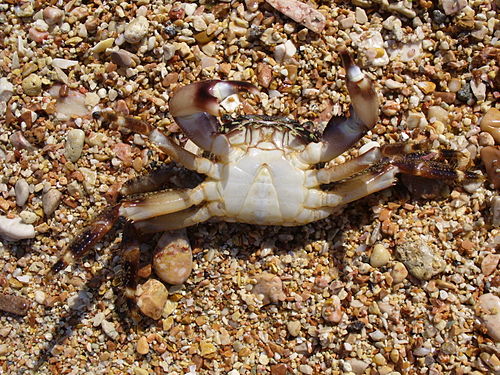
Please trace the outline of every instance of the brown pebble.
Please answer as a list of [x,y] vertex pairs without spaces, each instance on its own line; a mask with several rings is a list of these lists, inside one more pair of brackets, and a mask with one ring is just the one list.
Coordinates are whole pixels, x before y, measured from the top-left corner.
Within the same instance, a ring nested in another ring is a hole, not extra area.
[[500,111],[494,107],[489,109],[483,117],[480,123],[481,130],[485,131],[491,134],[497,143],[500,143]]
[[149,344],[145,336],[141,336],[137,342],[136,349],[138,353],[144,355],[148,353],[149,351]]
[[272,71],[271,67],[267,64],[263,63],[259,63],[257,69],[257,79],[259,84],[263,87],[268,88],[272,80]]
[[282,301],[286,298],[282,288],[283,288],[281,279],[277,276],[270,273],[265,272],[255,277],[257,278],[257,284],[253,288],[252,293],[258,296],[261,295],[263,296],[262,302],[265,306],[265,304],[274,303]]
[[480,155],[485,167],[489,180],[494,186],[496,189],[500,189],[500,171],[499,173],[500,165],[500,150],[498,147],[488,146],[481,149]]
[[500,254],[489,254],[487,255],[486,255],[481,263],[481,268],[482,272],[485,276],[489,276],[490,275],[497,269],[500,259]]
[[25,316],[31,304],[31,302],[26,298],[13,295],[8,295],[0,293],[0,310],[14,314],[19,315]]
[[271,375],[286,375],[287,373],[287,365],[285,364],[279,364],[275,365],[272,365],[271,368]]
[[456,98],[456,93],[452,92],[435,92],[434,95],[437,98],[439,98],[444,102],[448,104],[452,104],[455,102]]

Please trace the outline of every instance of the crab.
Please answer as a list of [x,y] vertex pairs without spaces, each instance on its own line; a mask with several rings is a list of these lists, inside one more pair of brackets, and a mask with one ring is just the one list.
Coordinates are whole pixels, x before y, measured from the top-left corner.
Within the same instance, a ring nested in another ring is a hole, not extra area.
[[[190,188],[158,190],[170,176],[153,173],[123,187],[121,193],[125,198],[104,210],[74,241],[52,268],[52,272],[57,272],[84,255],[111,229],[120,216],[128,222],[128,230],[150,233],[170,231],[195,225],[210,219],[259,225],[288,226],[299,226],[323,219],[337,212],[340,207],[373,193],[387,188],[395,183],[397,174],[402,173],[430,178],[457,181],[475,177],[474,173],[457,169],[445,157],[456,158],[454,154],[417,150],[413,145],[393,144],[372,148],[340,165],[323,166],[353,146],[377,123],[379,106],[374,84],[355,63],[348,51],[341,51],[340,55],[346,72],[346,86],[351,99],[350,115],[331,118],[320,138],[315,140],[293,119],[260,115],[247,115],[235,119],[222,130],[217,118],[221,113],[221,101],[231,95],[246,92],[257,95],[260,91],[254,86],[246,82],[213,80],[194,83],[183,87],[174,93],[169,103],[170,113],[185,135],[206,153],[200,156],[187,150],[159,130],[141,120],[107,111],[99,113],[102,118],[146,136],[174,161],[206,177]],[[124,255],[131,271],[137,271],[139,259],[138,250]],[[135,288],[136,282],[130,282],[128,288]]]

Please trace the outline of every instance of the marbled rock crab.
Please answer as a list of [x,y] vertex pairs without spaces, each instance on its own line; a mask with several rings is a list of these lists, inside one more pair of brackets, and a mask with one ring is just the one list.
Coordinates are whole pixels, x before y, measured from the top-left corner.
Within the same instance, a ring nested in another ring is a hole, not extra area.
[[[448,159],[460,159],[456,153],[423,151],[405,144],[393,144],[371,149],[341,165],[322,167],[317,166],[333,159],[355,144],[378,120],[378,100],[372,82],[353,61],[350,55],[345,51],[340,53],[346,73],[347,88],[351,98],[350,116],[334,117],[329,122],[320,138],[312,142],[298,122],[285,118],[255,115],[239,117],[222,131],[216,116],[220,115],[220,102],[230,95],[246,91],[258,95],[257,87],[245,82],[212,80],[194,83],[179,89],[170,100],[170,113],[185,134],[209,156],[205,157],[193,154],[144,121],[110,112],[102,112],[101,117],[146,136],[173,160],[187,168],[207,177],[191,189],[169,189],[157,191],[162,184],[161,178],[156,175],[149,175],[133,184],[123,185],[122,194],[129,197],[106,209],[83,233],[79,235],[52,269],[55,273],[83,255],[109,231],[119,217],[124,217],[135,230],[144,233],[162,232],[190,226],[212,219],[261,225],[298,226],[328,217],[341,206],[393,185],[399,173],[456,181],[477,178],[473,173],[457,169]],[[136,251],[127,253],[124,257],[131,271],[137,270],[139,255]],[[323,191],[322,186],[327,184],[330,188]],[[135,288],[133,281],[128,287]]]

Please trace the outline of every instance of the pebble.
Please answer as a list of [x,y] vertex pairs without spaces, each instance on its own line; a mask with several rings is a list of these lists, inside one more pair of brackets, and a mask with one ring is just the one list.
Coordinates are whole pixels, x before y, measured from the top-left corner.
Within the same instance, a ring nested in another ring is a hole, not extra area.
[[184,283],[190,275],[193,267],[192,250],[185,230],[170,231],[165,232],[158,242],[153,261],[153,269],[160,279],[172,285],[179,285]]
[[265,272],[255,277],[257,281],[252,290],[252,293],[257,296],[262,296],[262,302],[265,306],[270,303],[276,303],[285,300],[286,296],[284,293],[281,279],[277,276],[270,273]]
[[356,7],[355,12],[355,18],[357,23],[360,24],[364,24],[368,22],[368,18],[364,9],[359,7]]
[[0,311],[3,311],[22,316],[26,315],[31,305],[31,301],[23,297],[13,295],[9,295],[0,293]]
[[38,96],[41,94],[42,88],[42,80],[37,74],[33,73],[23,79],[21,85],[24,93],[29,96]]
[[471,90],[475,97],[476,97],[477,101],[481,102],[485,100],[486,98],[486,87],[485,83],[480,80],[471,80],[470,83]]
[[336,295],[326,301],[322,307],[321,314],[323,318],[326,321],[330,323],[339,323],[342,319],[343,315],[340,298]]
[[492,225],[497,228],[500,227],[500,196],[496,195],[498,196],[493,197],[491,201],[491,209],[492,221]]
[[486,276],[493,274],[493,272],[497,269],[500,259],[500,254],[489,254],[484,257],[484,258],[481,263],[481,267],[482,273]]
[[309,375],[313,374],[313,369],[310,365],[304,364],[303,365],[299,365],[299,371],[304,374]]
[[62,22],[64,18],[64,11],[55,7],[49,6],[43,10],[43,17],[45,21],[48,25],[54,25],[62,23]]
[[455,14],[459,12],[468,5],[468,4],[467,0],[442,0],[442,7],[446,15],[451,15]]
[[270,66],[268,64],[264,63],[259,63],[257,69],[257,78],[258,82],[262,87],[267,88],[268,88],[272,80],[272,70]]
[[99,41],[92,49],[92,52],[97,53],[101,53],[112,47],[115,40],[115,38],[107,38],[107,39]]
[[394,265],[393,269],[391,271],[391,275],[393,279],[393,284],[397,284],[405,280],[408,275],[408,272],[406,268],[403,263],[397,261]]
[[419,82],[416,84],[418,88],[420,88],[424,94],[429,94],[434,92],[436,88],[436,84],[434,82],[428,81],[422,81],[424,82]]
[[85,134],[83,130],[79,129],[71,129],[67,134],[66,140],[65,151],[65,157],[72,162],[76,162],[80,158],[83,148],[85,138]]
[[19,213],[20,218],[22,219],[23,223],[28,224],[32,224],[36,222],[39,218],[37,214],[33,212],[26,210],[24,210]]
[[146,17],[142,16],[138,16],[133,20],[125,26],[124,36],[125,40],[129,43],[133,44],[137,44],[147,35],[149,26],[149,22]]
[[144,355],[148,353],[149,351],[149,344],[145,336],[141,336],[137,342],[136,346],[136,350],[139,354]]
[[46,294],[41,290],[36,290],[34,293],[34,297],[35,301],[39,304],[44,304],[46,300]]
[[486,113],[481,120],[480,124],[481,130],[489,133],[494,139],[496,143],[500,143],[500,110],[496,109],[497,108],[491,107]]
[[428,280],[443,271],[446,263],[439,254],[435,253],[422,239],[418,238],[413,241],[406,242],[396,247],[396,253],[400,259],[405,265],[410,273],[419,280]]
[[480,155],[488,176],[489,181],[493,184],[496,189],[500,189],[500,149],[492,146],[488,146],[481,149]]
[[499,297],[492,293],[488,293],[480,296],[479,299],[479,307],[481,310],[481,318],[487,331],[489,336],[496,342],[500,342],[500,297]]
[[217,351],[217,349],[213,343],[204,340],[200,342],[200,355],[205,358],[209,357],[216,353]]
[[348,359],[347,361],[350,365],[353,372],[357,375],[361,375],[365,372],[369,365],[370,364],[362,360],[355,358],[351,358],[353,359]]
[[23,224],[20,217],[10,219],[4,216],[0,216],[0,237],[10,241],[17,241],[17,240],[33,238],[35,237],[35,231],[33,225],[29,224]]
[[432,11],[432,17],[433,21],[437,24],[443,24],[446,22],[447,16],[442,12],[438,9],[436,9]]
[[16,202],[17,206],[21,207],[25,205],[28,199],[29,195],[29,185],[25,179],[21,178],[16,181],[16,182],[14,190],[15,190]]
[[12,96],[14,91],[14,87],[12,83],[9,82],[7,78],[3,77],[1,78],[0,79],[0,115],[4,115],[7,107],[7,104]]
[[295,55],[297,49],[293,43],[292,41],[288,40],[284,43],[280,44],[275,47],[274,54],[274,58],[276,62],[281,64],[287,62],[291,57]]
[[290,335],[296,337],[300,335],[301,328],[301,324],[300,321],[289,321],[287,324],[287,329]]
[[326,19],[323,14],[305,3],[295,0],[266,0],[267,3],[288,17],[301,24],[313,32],[320,33],[326,27]]
[[473,95],[470,84],[468,81],[457,93],[457,99],[462,102],[467,103],[472,99],[473,99]]
[[75,60],[71,60],[59,58],[54,58],[51,63],[53,67],[56,67],[62,69],[68,69],[77,65],[79,61]]
[[460,80],[456,78],[452,78],[448,84],[448,87],[451,93],[457,93],[461,88],[461,82]]
[[145,283],[138,287],[137,292],[139,296],[137,300],[137,305],[143,314],[155,320],[157,320],[161,318],[165,304],[166,304],[168,296],[168,292],[165,286],[159,281],[155,279],[150,279]]
[[439,106],[431,106],[428,111],[427,116],[427,118],[431,123],[437,120],[441,122],[446,125],[449,123],[449,115],[448,111],[443,108]]
[[42,199],[42,203],[43,211],[46,216],[50,216],[57,208],[60,202],[62,197],[62,193],[56,189],[52,188],[47,191],[47,192],[43,194]]
[[104,320],[101,322],[101,326],[105,334],[112,339],[115,340],[118,338],[119,334],[116,330],[115,325],[113,322],[110,322],[106,320]]
[[385,339],[386,337],[386,335],[382,332],[380,330],[376,330],[370,333],[369,334],[370,338],[375,341],[381,341]]
[[21,131],[15,131],[9,138],[9,139],[11,143],[16,149],[20,150],[25,149],[30,151],[34,150],[34,147],[30,143],[24,136]]
[[121,49],[118,50],[111,53],[111,59],[114,63],[120,67],[126,67],[124,68],[135,67],[140,61],[140,59],[134,54],[128,51]]
[[491,134],[487,132],[481,132],[478,136],[478,141],[479,145],[484,147],[489,146],[494,146],[495,144],[495,140]]
[[386,265],[391,259],[391,254],[385,246],[381,244],[376,244],[374,247],[370,256],[370,263],[372,267],[381,267]]

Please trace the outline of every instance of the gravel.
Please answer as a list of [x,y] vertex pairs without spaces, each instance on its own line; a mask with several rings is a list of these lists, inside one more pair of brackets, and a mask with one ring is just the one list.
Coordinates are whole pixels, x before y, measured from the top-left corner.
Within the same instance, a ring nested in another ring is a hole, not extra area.
[[[388,1],[359,0],[332,3],[282,0],[217,2],[103,2],[78,0],[66,2],[9,2],[0,6],[3,32],[0,83],[0,262],[1,308],[9,312],[0,314],[0,371],[16,374],[207,374],[340,374],[471,373],[493,373],[498,365],[498,315],[494,309],[500,290],[498,259],[500,208],[496,184],[498,89],[498,16],[492,0]],[[93,112],[109,108],[142,118],[185,143],[169,113],[168,101],[175,90],[196,80],[213,79],[249,80],[261,89],[260,97],[242,97],[242,112],[295,117],[320,131],[331,117],[347,113],[350,104],[337,52],[346,47],[375,83],[382,109],[379,123],[362,140],[332,164],[357,156],[360,147],[370,143],[423,142],[430,147],[468,152],[472,169],[485,172],[482,155],[491,180],[466,190],[461,184],[445,185],[436,198],[416,198],[401,184],[351,204],[334,216],[299,228],[280,228],[209,222],[187,229],[190,246],[188,270],[172,285],[158,281],[150,263],[160,235],[141,236],[140,289],[130,303],[122,303],[127,270],[121,258],[122,225],[98,242],[84,259],[51,277],[47,272],[75,235],[106,206],[115,202],[123,182],[166,162],[165,157],[140,136],[124,133],[92,117]],[[21,207],[17,204],[16,181],[27,181],[29,194]]]

